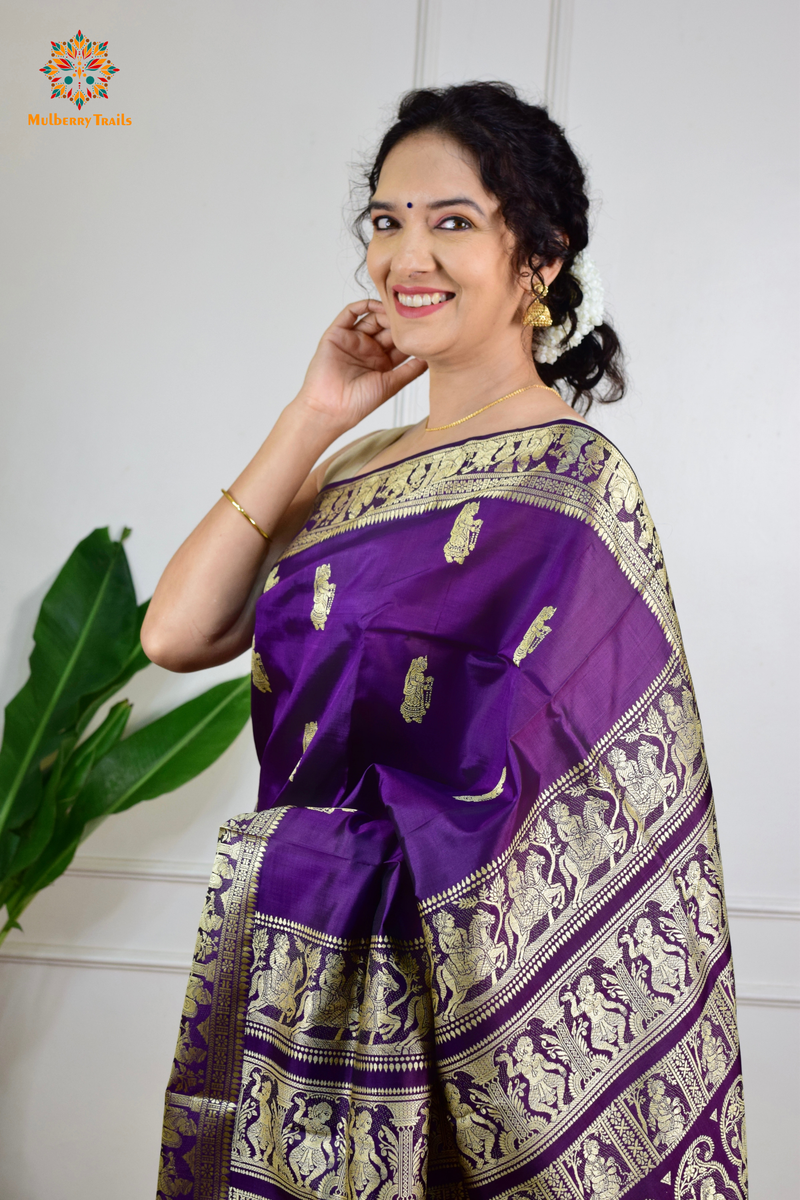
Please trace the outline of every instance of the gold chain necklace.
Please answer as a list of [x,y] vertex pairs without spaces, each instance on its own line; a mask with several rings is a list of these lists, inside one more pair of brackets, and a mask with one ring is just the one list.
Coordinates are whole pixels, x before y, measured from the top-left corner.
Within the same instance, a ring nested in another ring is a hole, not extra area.
[[534,389],[549,390],[561,398],[557,390],[546,385],[535,384],[519,388],[482,407],[466,416],[452,422],[436,427],[429,427],[429,416],[426,420],[426,425],[423,432],[434,432],[454,427],[467,421],[494,406],[525,391]]

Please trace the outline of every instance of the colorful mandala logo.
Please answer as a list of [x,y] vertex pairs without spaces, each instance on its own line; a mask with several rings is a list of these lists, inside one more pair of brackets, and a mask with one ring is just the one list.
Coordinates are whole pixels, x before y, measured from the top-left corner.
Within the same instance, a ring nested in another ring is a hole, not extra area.
[[47,77],[52,87],[51,98],[64,98],[72,101],[79,110],[90,100],[99,97],[107,98],[107,86],[112,75],[119,70],[111,62],[107,53],[108,42],[91,41],[79,30],[75,37],[66,42],[51,42],[52,54],[46,65],[40,69]]

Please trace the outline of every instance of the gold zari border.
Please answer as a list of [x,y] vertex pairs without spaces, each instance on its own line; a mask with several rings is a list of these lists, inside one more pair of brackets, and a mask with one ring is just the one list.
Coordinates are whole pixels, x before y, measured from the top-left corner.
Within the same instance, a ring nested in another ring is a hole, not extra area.
[[561,423],[529,430],[502,433],[419,455],[390,467],[323,489],[306,525],[283,554],[284,560],[339,534],[379,523],[455,506],[482,498],[508,500],[558,512],[589,525],[615,558],[626,577],[642,595],[674,649],[683,656],[680,631],[669,588],[658,535],[633,470],[615,446],[593,428]]

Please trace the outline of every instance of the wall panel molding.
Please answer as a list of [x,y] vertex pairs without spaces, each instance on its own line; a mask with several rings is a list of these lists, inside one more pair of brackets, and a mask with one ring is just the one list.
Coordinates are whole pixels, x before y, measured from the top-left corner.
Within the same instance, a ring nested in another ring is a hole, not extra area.
[[438,80],[439,50],[439,34],[441,22],[441,0],[417,0],[416,32],[412,84],[413,88],[434,87]]
[[745,982],[737,992],[737,1005],[741,1007],[762,1007],[800,1010],[800,990],[790,985],[760,984]]
[[159,882],[199,884],[208,884],[213,858],[207,862],[112,858],[88,856],[75,857],[66,873],[68,877],[81,877],[137,880]]
[[727,904],[728,915],[737,919],[800,920],[800,900],[788,898],[762,897],[740,897],[732,896]]
[[569,78],[571,55],[574,8],[574,0],[550,0],[550,8],[545,83],[545,99],[548,110],[552,118],[562,125],[566,124],[568,108]]
[[188,974],[191,963],[191,954],[151,949],[65,945],[54,945],[19,942],[6,942],[0,951],[0,964],[4,962],[18,964],[109,969],[152,972]]

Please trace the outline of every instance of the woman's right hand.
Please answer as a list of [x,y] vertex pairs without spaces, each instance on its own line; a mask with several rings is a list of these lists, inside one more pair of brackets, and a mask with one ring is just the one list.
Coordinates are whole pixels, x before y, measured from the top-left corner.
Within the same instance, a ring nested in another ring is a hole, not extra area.
[[323,417],[342,433],[358,424],[361,420],[425,371],[426,362],[408,356],[397,349],[393,343],[383,305],[379,300],[361,300],[347,305],[324,333],[308,368],[298,400]]
[[229,487],[231,495],[270,536],[269,543],[222,497],[176,552],[163,574],[151,602],[142,631],[144,650],[152,660],[173,671],[192,671],[228,661],[244,651],[252,638],[255,606],[265,574],[306,519],[320,486],[325,465],[313,466],[335,440],[427,369],[425,363],[402,354],[393,344],[381,302],[367,299],[347,306],[326,331],[311,362],[301,392],[284,409],[256,455]]

